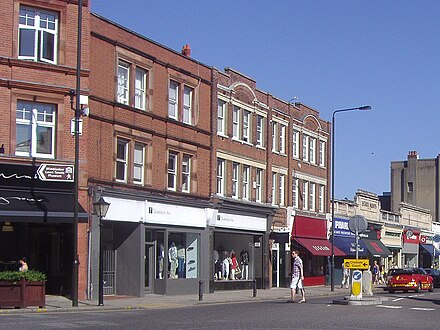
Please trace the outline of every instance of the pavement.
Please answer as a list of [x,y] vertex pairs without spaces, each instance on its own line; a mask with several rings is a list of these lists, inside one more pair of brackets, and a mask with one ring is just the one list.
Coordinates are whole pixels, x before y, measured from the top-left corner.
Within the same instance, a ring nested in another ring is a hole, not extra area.
[[[93,300],[85,301],[79,301],[77,306],[73,307],[70,299],[62,296],[46,295],[46,306],[43,308],[32,306],[25,308],[4,308],[0,309],[0,316],[5,314],[38,313],[67,312],[102,311],[140,309],[165,309],[187,307],[208,304],[237,303],[244,302],[269,301],[285,300],[287,302],[290,298],[290,288],[272,288],[270,289],[258,289],[255,298],[252,290],[218,291],[212,293],[204,294],[201,301],[198,295],[176,295],[168,296],[164,295],[148,294],[143,297],[121,296],[104,296],[104,306],[98,306],[98,302]],[[343,288],[335,284],[335,290],[332,292],[329,286],[316,286],[306,287],[306,298],[325,297],[333,297],[345,295],[349,295],[349,289]],[[378,292],[383,291],[383,287],[375,287],[373,292]],[[301,295],[297,294],[297,300],[299,300]]]

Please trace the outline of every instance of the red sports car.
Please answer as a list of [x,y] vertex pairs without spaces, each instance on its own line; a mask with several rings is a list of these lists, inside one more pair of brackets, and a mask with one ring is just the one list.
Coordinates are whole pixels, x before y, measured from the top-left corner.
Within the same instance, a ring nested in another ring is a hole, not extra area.
[[426,273],[423,269],[417,268],[404,268],[402,269],[393,269],[391,275],[388,279],[387,284],[387,290],[391,293],[398,290],[407,291],[411,290],[415,290],[415,292],[419,292],[422,290],[427,290],[433,293],[434,287],[433,278]]

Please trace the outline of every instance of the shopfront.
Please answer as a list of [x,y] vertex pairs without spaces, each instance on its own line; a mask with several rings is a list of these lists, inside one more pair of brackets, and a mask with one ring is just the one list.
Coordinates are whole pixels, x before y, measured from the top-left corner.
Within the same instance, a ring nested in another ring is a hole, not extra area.
[[[71,292],[73,257],[73,221],[74,215],[73,174],[73,165],[52,165],[48,168],[48,164],[29,165],[15,164],[0,164],[0,270],[18,270],[18,260],[22,257],[27,257],[29,268],[41,271],[47,275],[46,294],[52,294],[69,296]],[[83,233],[89,216],[79,204],[78,210],[79,232]],[[49,177],[50,173],[60,175],[56,177]],[[81,236],[80,242],[85,243],[85,237]],[[84,255],[80,255],[80,260],[86,259]]]
[[[334,240],[335,246],[339,248],[346,256],[336,257],[335,260],[335,268],[337,271],[342,268],[343,258],[356,258],[356,241],[355,234],[351,232],[348,225],[349,219],[335,218],[335,227],[334,232],[335,236]],[[368,256],[368,251],[366,246],[364,242],[358,237],[357,253],[359,258],[364,258]]]
[[104,279],[105,283],[104,294],[110,294],[142,296],[149,293],[172,295],[179,294],[197,294],[199,289],[199,281],[209,273],[207,265],[203,266],[203,260],[209,259],[208,246],[208,234],[206,228],[206,208],[166,203],[161,201],[139,200],[109,196],[104,196],[105,200],[110,203],[109,210],[104,220]]
[[[304,285],[308,286],[313,285],[324,285],[326,272],[329,268],[329,258],[332,254],[332,248],[331,244],[327,239],[327,221],[324,219],[315,218],[296,215],[294,221],[292,231],[291,250],[299,250],[300,256],[302,258],[304,267]],[[343,256],[346,254],[335,246],[334,249],[334,253],[335,257]]]
[[[393,256],[391,252],[381,241],[381,230],[382,226],[381,225],[369,223],[366,231],[360,234],[360,236],[367,249],[369,253],[369,256],[372,261],[377,261],[379,265],[383,266],[388,257]],[[373,262],[370,263],[373,264]]]
[[266,288],[268,284],[268,220],[267,216],[257,215],[247,215],[235,213],[228,213],[220,210],[210,220],[209,224],[213,238],[212,247],[212,254],[211,265],[213,281],[211,290],[222,290],[245,289],[252,288],[255,279],[259,288]]
[[437,259],[440,254],[438,249],[433,245],[433,239],[434,233],[421,232],[420,236],[419,257],[419,267],[430,268],[434,266]]
[[402,241],[402,227],[398,225],[383,224],[381,235],[381,240],[384,245],[390,250],[391,254],[390,256],[384,259],[384,265],[386,270],[388,270],[394,265],[398,267],[402,267],[401,261]]
[[404,267],[418,267],[419,242],[420,240],[420,230],[416,228],[410,228],[406,227],[408,228],[404,228],[403,233],[402,265]]

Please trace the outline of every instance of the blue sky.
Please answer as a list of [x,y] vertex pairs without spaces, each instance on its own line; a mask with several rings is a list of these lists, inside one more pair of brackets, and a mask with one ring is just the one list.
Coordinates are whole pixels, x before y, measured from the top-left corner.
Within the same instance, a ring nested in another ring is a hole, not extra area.
[[406,159],[409,150],[417,150],[421,158],[434,158],[439,154],[440,116],[440,26],[439,21],[440,1],[378,0],[365,1],[351,0],[292,0],[254,1],[225,0],[221,1],[195,0],[180,1],[172,0],[90,0],[92,11],[166,46],[177,51],[186,43],[190,44],[193,58],[220,69],[231,67],[256,80],[258,88],[285,100],[297,97],[299,101],[318,110],[323,119],[331,121],[333,110],[371,104],[372,111],[340,113],[336,115],[335,172],[335,199],[352,198],[358,188],[379,194],[390,189],[390,162]]

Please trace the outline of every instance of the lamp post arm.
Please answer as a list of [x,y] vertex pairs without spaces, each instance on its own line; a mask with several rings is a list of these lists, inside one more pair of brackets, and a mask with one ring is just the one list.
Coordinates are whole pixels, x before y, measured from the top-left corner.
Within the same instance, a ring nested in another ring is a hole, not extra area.
[[331,291],[334,291],[334,274],[335,270],[334,255],[334,214],[335,192],[334,188],[335,184],[335,165],[334,167],[335,161],[335,114],[341,112],[371,110],[371,106],[366,105],[366,106],[355,107],[351,108],[340,109],[333,111],[332,116],[332,121],[331,144],[331,191],[332,189],[331,198],[331,232],[331,265],[330,269],[331,285]]

